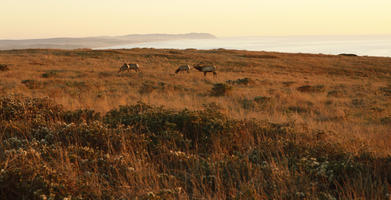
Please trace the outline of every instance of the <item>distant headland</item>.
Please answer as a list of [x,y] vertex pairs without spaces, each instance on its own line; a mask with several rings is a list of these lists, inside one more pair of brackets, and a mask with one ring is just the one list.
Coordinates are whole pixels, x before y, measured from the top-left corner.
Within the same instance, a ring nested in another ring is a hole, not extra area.
[[187,33],[185,34],[132,34],[120,36],[110,36],[88,37],[73,38],[69,37],[55,38],[31,39],[13,40],[0,40],[0,50],[17,49],[40,48],[70,49],[85,48],[91,48],[104,47],[137,43],[147,42],[162,41],[184,39],[210,39],[217,38],[213,35],[208,33]]

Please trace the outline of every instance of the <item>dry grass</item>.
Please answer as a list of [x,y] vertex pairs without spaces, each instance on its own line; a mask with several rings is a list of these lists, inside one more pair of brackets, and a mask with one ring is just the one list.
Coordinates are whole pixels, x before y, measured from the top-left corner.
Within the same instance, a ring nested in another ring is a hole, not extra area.
[[[318,142],[330,145],[337,145],[342,153],[362,157],[363,152],[368,153],[375,159],[384,160],[391,159],[391,58],[373,57],[355,57],[303,54],[291,54],[226,50],[222,49],[205,51],[189,50],[167,50],[145,49],[119,50],[31,50],[0,51],[0,64],[7,65],[9,70],[0,72],[0,91],[2,95],[19,94],[31,97],[46,97],[63,106],[65,110],[89,109],[104,114],[123,105],[132,105],[140,101],[150,105],[156,105],[175,110],[199,110],[210,108],[221,113],[231,119],[240,120],[255,120],[274,124],[280,127],[286,127],[304,137],[293,142],[302,142],[305,147],[316,141],[315,148],[327,148],[318,146]],[[114,154],[125,156],[125,160],[134,163],[133,169],[142,172],[123,177],[119,177],[132,192],[125,188],[116,194],[146,197],[148,191],[159,191],[168,187],[176,198],[197,198],[203,195],[208,199],[233,197],[241,199],[252,198],[327,198],[318,193],[323,190],[314,186],[314,192],[301,187],[292,181],[301,176],[294,175],[291,166],[284,162],[284,157],[291,157],[292,153],[282,148],[278,157],[268,157],[267,168],[272,171],[273,178],[256,172],[257,167],[246,160],[240,160],[254,179],[242,181],[239,185],[235,182],[223,184],[219,171],[214,171],[216,188],[206,184],[202,180],[194,179],[192,183],[197,195],[192,197],[181,179],[162,182],[158,180],[157,174],[162,173],[162,169],[150,166],[154,163],[148,159],[156,159],[160,157],[141,157],[135,153],[140,147],[123,147]],[[329,193],[340,198],[383,197],[389,186],[384,185],[380,188],[373,182],[368,186],[369,190],[360,191],[366,181],[374,181],[373,177],[361,177],[363,180],[339,178],[337,183],[344,186],[333,185],[338,188]],[[210,76],[204,77],[202,73],[193,70],[189,73],[175,74],[176,68],[182,64],[194,64],[200,62],[214,63],[217,67],[217,77]],[[63,170],[76,178],[64,180],[71,191],[80,171],[72,172],[75,166],[70,167],[69,147],[59,147],[57,154],[68,165],[51,166],[57,170]],[[218,141],[212,142],[217,153],[207,156],[211,159],[224,160],[224,156],[237,155],[221,146]],[[124,62],[139,63],[142,72],[117,73],[118,69]],[[99,177],[89,177],[87,191],[102,191]],[[165,149],[182,156],[200,155],[198,150],[194,152],[187,149]],[[259,187],[260,182],[271,182],[277,185],[275,189]],[[297,165],[311,166],[314,162],[319,164],[319,160],[303,161]],[[305,188],[311,183],[313,176],[303,176]],[[171,174],[168,169],[178,169],[163,162],[164,173]],[[298,196],[284,196],[283,192],[299,191]],[[124,138],[127,145],[133,144],[135,139]],[[244,134],[242,139],[260,140]],[[237,150],[247,155],[252,150],[242,147],[247,150]],[[33,160],[28,164],[41,163],[40,159]],[[230,171],[233,175],[242,176],[238,171]],[[179,196],[178,188],[182,188],[186,191]],[[256,144],[251,142],[243,142],[243,146]],[[144,188],[136,188],[135,183],[141,184]],[[307,169],[296,173],[311,173]],[[92,197],[103,198],[102,193]],[[3,127],[2,132],[7,133],[8,129]],[[95,154],[96,160],[101,155]],[[240,170],[239,165],[233,168]],[[383,184],[390,183],[387,179]]]

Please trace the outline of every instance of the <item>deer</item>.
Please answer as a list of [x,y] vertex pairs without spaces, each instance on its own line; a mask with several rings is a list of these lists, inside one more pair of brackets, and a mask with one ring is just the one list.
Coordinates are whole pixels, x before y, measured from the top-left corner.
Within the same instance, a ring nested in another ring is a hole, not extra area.
[[140,68],[138,64],[130,63],[129,64],[125,63],[120,67],[120,68],[118,72],[118,73],[122,72],[126,70],[129,72],[131,71],[129,70],[135,70],[136,72],[140,71]]
[[180,72],[181,71],[187,71],[188,74],[191,68],[191,66],[189,65],[182,65],[180,66],[179,66],[177,70],[175,72],[176,74]]
[[214,65],[210,64],[201,64],[201,63],[196,65],[193,67],[199,71],[204,73],[204,76],[206,76],[207,72],[212,72],[215,77],[216,75],[217,77],[216,68]]

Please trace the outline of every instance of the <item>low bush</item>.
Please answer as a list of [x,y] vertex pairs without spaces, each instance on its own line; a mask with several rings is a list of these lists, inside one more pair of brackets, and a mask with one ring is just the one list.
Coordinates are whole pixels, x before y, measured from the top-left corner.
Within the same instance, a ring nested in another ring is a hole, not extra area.
[[297,90],[301,92],[308,93],[317,93],[324,92],[325,90],[325,86],[323,85],[317,85],[313,86],[307,85],[303,85],[305,86],[298,87]]
[[155,82],[151,81],[147,81],[143,82],[138,91],[141,94],[149,94],[153,92],[153,91],[157,89],[161,89],[164,88],[164,84],[165,83],[161,84],[162,82],[157,85],[156,86]]
[[389,87],[382,87],[379,89],[384,95],[385,96],[391,96],[391,86],[387,86]]
[[270,103],[271,101],[271,97],[259,96],[258,96],[254,98],[255,99],[253,100],[259,104],[263,104]]
[[5,64],[0,64],[0,71],[8,71],[9,69],[9,67]]
[[25,85],[27,88],[32,89],[42,89],[44,87],[44,83],[40,81],[36,80],[24,80],[20,82]]
[[301,114],[304,113],[308,113],[309,111],[310,110],[306,108],[301,106],[289,106],[287,109],[288,112],[293,112]]
[[391,116],[386,116],[388,117],[384,117],[380,119],[380,122],[385,125],[391,125]]
[[[345,152],[341,145],[324,141],[319,142],[317,136],[296,132],[292,124],[275,124],[250,120],[240,120],[232,119],[219,112],[212,106],[206,106],[204,110],[193,111],[187,110],[174,110],[140,103],[120,107],[112,110],[103,116],[91,110],[66,111],[46,98],[38,99],[16,96],[0,97],[0,148],[0,196],[5,199],[195,199],[352,199],[358,197],[368,199],[387,199],[391,182],[391,156],[377,157],[366,151],[361,151],[355,154]],[[258,98],[265,102],[267,98]]]
[[252,83],[254,83],[254,81],[252,79],[248,78],[241,78],[243,79],[231,80],[227,80],[226,83],[231,84],[244,85],[248,85]]
[[240,55],[240,57],[249,58],[253,58],[268,59],[275,59],[279,57],[272,55],[259,55],[247,54],[243,54],[245,55]]
[[232,86],[226,85],[228,84],[220,83],[216,83],[218,84],[214,84],[210,94],[212,95],[210,96],[224,96],[229,94],[232,90]]
[[342,97],[346,96],[346,92],[345,91],[337,90],[331,90],[333,91],[329,91],[327,95],[327,97]]
[[46,72],[41,75],[43,79],[44,78],[49,78],[56,77],[58,75],[56,71],[49,71],[47,72]]
[[30,98],[22,96],[13,95],[13,96],[0,97],[0,120],[13,121],[17,120],[28,121],[41,120],[46,122],[50,122],[58,119],[61,114],[63,110],[62,106],[56,104],[48,98]]

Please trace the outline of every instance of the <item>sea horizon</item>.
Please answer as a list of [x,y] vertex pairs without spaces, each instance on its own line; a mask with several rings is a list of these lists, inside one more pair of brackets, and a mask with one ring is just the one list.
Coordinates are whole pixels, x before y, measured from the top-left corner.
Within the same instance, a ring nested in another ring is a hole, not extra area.
[[219,37],[215,39],[186,39],[150,42],[144,42],[98,48],[94,49],[121,49],[144,48],[171,49],[193,49],[206,50],[223,48],[224,49],[246,50],[253,51],[267,51],[289,53],[303,53],[326,54],[337,55],[343,53],[347,53],[356,54],[360,56],[368,56],[391,57],[391,35],[344,35],[340,36],[334,35],[329,36],[325,35],[326,36],[261,36],[229,37]]

